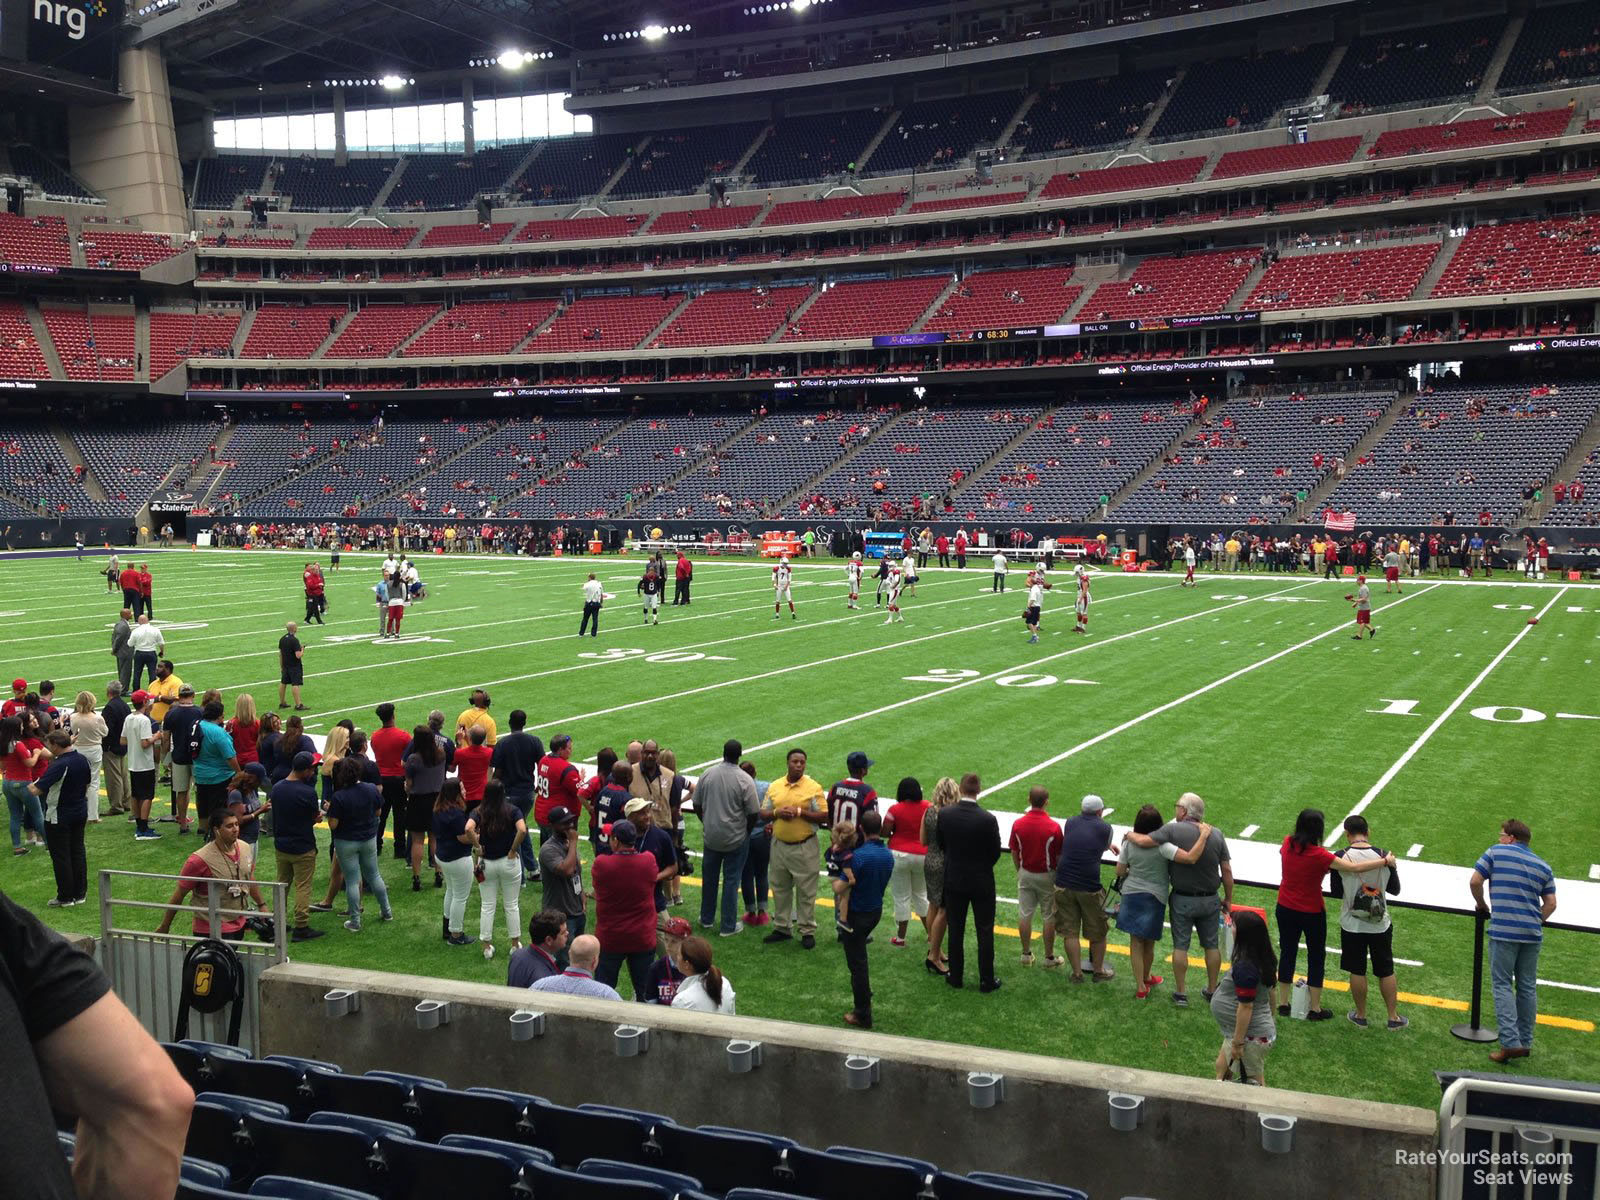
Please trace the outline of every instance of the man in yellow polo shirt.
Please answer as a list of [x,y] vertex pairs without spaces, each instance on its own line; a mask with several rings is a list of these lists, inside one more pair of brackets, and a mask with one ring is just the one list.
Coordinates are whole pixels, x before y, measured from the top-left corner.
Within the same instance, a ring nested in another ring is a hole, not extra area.
[[798,926],[802,949],[814,949],[816,928],[815,911],[818,886],[819,854],[816,830],[827,821],[825,793],[820,784],[806,774],[806,751],[796,748],[787,755],[787,776],[768,785],[760,816],[773,827],[769,869],[774,929],[763,939],[767,944],[791,940],[791,922]]
[[469,698],[469,707],[459,715],[456,729],[458,742],[464,743],[470,734],[472,728],[479,726],[484,728],[486,735],[486,744],[492,747],[496,744],[497,728],[493,717],[489,714],[490,698],[484,689],[475,689]]
[[[158,662],[155,675],[146,685],[145,689],[154,701],[150,714],[152,727],[159,732],[163,719],[171,705],[178,697],[183,681],[177,676],[170,660],[163,659]],[[153,752],[157,769],[162,766],[163,752],[158,738]]]
[[1225,544],[1226,563],[1228,572],[1236,572],[1239,568],[1239,559],[1241,548],[1241,544],[1237,537],[1230,535]]

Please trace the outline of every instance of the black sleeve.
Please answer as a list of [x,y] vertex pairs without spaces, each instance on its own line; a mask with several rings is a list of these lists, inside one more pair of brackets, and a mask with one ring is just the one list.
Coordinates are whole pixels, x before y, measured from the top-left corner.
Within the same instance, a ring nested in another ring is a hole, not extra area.
[[91,957],[78,950],[0,892],[0,986],[13,991],[28,1039],[36,1043],[88,1009],[110,990],[109,981]]

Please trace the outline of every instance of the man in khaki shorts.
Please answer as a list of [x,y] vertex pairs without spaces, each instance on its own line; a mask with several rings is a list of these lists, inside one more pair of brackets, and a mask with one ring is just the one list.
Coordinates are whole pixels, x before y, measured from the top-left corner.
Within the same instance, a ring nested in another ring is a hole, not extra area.
[[1047,813],[1048,790],[1036,785],[1029,792],[1029,811],[1012,823],[1009,847],[1017,872],[1019,913],[1018,926],[1022,945],[1021,964],[1028,967],[1034,962],[1031,945],[1033,915],[1036,910],[1042,911],[1044,920],[1043,937],[1045,967],[1055,968],[1065,964],[1054,952],[1056,926],[1054,888],[1055,873],[1063,833]]
[[1102,858],[1111,845],[1112,829],[1102,816],[1104,802],[1098,795],[1084,796],[1080,814],[1064,822],[1054,890],[1056,932],[1061,935],[1073,983],[1084,982],[1079,935],[1089,943],[1092,977],[1097,982],[1114,979],[1114,971],[1104,964],[1108,922],[1104,909],[1106,891],[1101,883]]

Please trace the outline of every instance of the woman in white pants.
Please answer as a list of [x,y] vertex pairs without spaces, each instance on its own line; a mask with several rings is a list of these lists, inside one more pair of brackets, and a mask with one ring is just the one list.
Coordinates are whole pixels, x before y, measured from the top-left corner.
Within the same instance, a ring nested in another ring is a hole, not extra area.
[[103,742],[108,732],[106,722],[96,711],[94,694],[81,690],[76,697],[70,720],[70,726],[74,747],[89,762],[90,778],[87,794],[88,802],[88,821],[97,822],[101,819],[99,794],[100,792]]
[[927,929],[928,899],[925,869],[927,847],[920,841],[923,818],[930,805],[924,800],[919,780],[908,777],[901,780],[897,789],[896,801],[889,809],[884,820],[884,832],[895,864],[891,884],[897,930],[890,943],[897,947],[905,947],[908,924],[913,911]]
[[476,836],[479,851],[480,915],[480,939],[484,959],[494,956],[493,931],[497,906],[503,899],[511,950],[521,949],[520,906],[521,870],[519,856],[520,844],[527,835],[526,825],[518,810],[507,802],[503,784],[497,780],[486,783],[481,801],[467,822],[467,830]]
[[471,848],[477,844],[477,832],[469,827],[462,788],[458,780],[446,780],[434,801],[432,822],[436,848],[436,862],[444,880],[443,938],[448,944],[460,946],[472,944],[464,933],[465,910],[473,879],[473,864]]

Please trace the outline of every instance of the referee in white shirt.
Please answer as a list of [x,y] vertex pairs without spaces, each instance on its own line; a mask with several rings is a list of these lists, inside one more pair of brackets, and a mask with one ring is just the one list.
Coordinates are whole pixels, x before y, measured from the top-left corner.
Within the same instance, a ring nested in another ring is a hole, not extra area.
[[604,599],[603,587],[597,580],[595,574],[590,573],[583,587],[583,610],[579,636],[584,636],[586,630],[592,637],[598,635],[600,613]]

